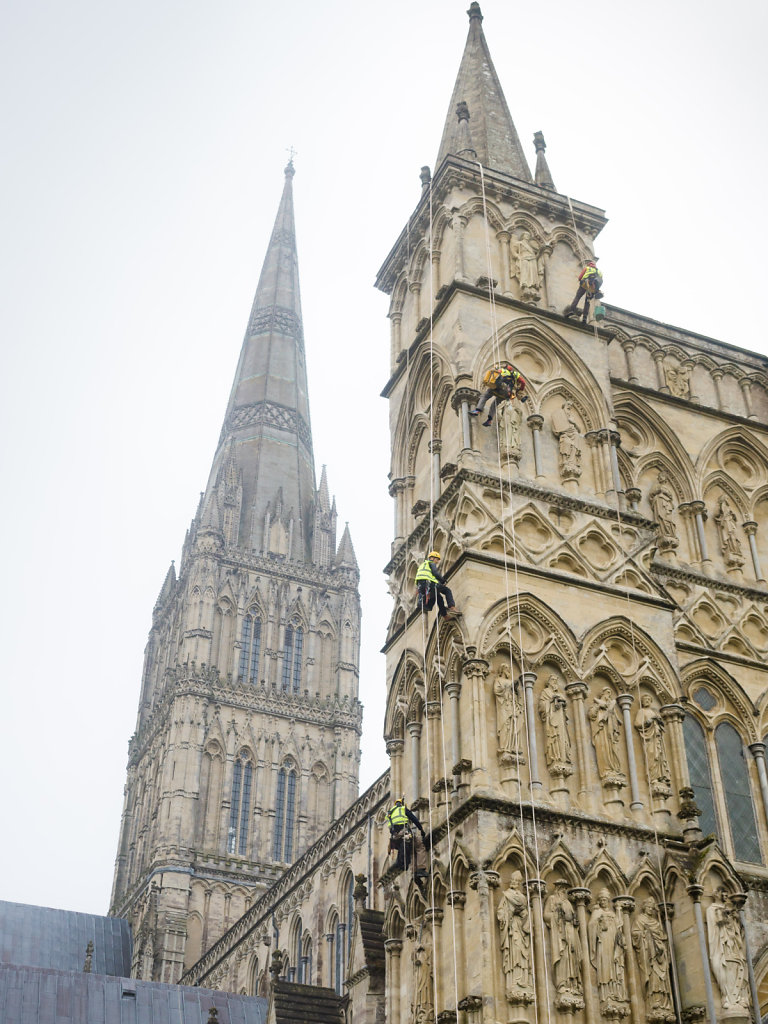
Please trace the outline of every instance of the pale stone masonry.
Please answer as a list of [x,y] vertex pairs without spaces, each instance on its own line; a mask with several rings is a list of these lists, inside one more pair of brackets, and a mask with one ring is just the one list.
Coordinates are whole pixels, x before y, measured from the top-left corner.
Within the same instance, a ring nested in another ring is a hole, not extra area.
[[184,543],[179,575],[172,564],[153,612],[136,732],[130,742],[128,773],[111,911],[132,921],[135,975],[173,983],[357,796],[362,709],[358,699],[360,605],[358,567],[348,529],[336,542],[337,511],[329,496],[325,468],[316,486],[309,411],[292,199],[293,165],[287,166],[281,202],[261,274],[209,482]]
[[[468,37],[434,173],[422,168],[422,196],[378,274],[377,286],[390,296],[391,374],[383,392],[390,406],[394,531],[388,574],[394,604],[385,639],[387,706],[383,730],[392,767],[184,974],[184,982],[270,995],[270,1023],[286,1019],[292,983],[337,989],[340,1013],[355,1024],[539,1024],[756,1022],[768,1011],[768,684],[768,360],[763,356],[608,305],[586,324],[563,315],[605,220],[603,211],[557,193],[537,132],[535,174],[529,169],[484,38],[480,7],[472,2]],[[388,856],[387,810],[401,792],[428,828],[429,851],[418,845],[417,869],[398,874]],[[486,370],[499,360],[512,362],[526,378],[528,402],[503,405],[489,428],[471,416]],[[415,568],[436,547],[463,616],[449,620],[421,616],[415,607]]]

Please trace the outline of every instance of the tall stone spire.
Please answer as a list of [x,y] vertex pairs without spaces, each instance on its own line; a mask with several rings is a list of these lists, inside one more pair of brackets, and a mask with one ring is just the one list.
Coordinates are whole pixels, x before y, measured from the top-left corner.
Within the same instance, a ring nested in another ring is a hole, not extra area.
[[526,181],[533,180],[495,69],[482,28],[483,17],[478,2],[472,2],[469,9],[470,29],[449,107],[436,164],[437,170],[448,154],[458,155],[467,148],[465,119],[461,113],[467,109],[471,120],[472,147],[482,165]]
[[[238,514],[228,541],[264,554],[272,553],[305,562],[311,558],[311,512],[316,493],[295,233],[292,183],[295,171],[291,161],[285,169],[284,189],[256,291],[205,499],[215,490],[227,489],[225,479],[236,468],[242,483],[242,497],[238,496]],[[282,492],[278,500],[278,481]]]

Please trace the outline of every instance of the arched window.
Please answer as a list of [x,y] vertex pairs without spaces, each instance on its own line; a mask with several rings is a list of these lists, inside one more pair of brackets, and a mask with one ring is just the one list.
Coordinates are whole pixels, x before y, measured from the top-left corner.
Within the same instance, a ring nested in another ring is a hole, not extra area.
[[735,859],[750,863],[763,863],[758,839],[748,771],[741,736],[730,723],[723,722],[715,729],[715,739],[732,840]]
[[258,671],[261,637],[261,621],[252,608],[246,615],[243,621],[240,645],[240,656],[238,674],[243,681],[253,684],[258,683]]
[[247,851],[248,828],[251,796],[252,766],[246,751],[241,751],[234,763],[227,848],[229,853],[245,855]]
[[699,819],[701,827],[705,835],[719,832],[716,818],[709,760],[706,740],[702,727],[692,716],[686,714],[683,725],[684,738],[689,774],[695,800],[701,811]]
[[283,657],[282,690],[286,692],[299,693],[301,688],[302,662],[303,652],[303,627],[286,625]]
[[290,762],[286,762],[278,771],[275,808],[275,818],[273,842],[273,860],[288,862],[292,859],[295,824],[295,817],[297,778],[296,768]]
[[350,873],[347,883],[346,898],[347,945],[347,958],[349,956],[351,949],[354,914],[354,876]]
[[310,934],[306,933],[303,941],[301,963],[301,972],[303,984],[310,985],[313,983],[312,978],[313,973],[312,954],[312,942]]

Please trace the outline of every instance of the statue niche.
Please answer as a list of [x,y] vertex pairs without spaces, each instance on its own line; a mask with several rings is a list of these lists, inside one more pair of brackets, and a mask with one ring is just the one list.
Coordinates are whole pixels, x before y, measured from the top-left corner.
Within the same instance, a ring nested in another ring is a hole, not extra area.
[[573,774],[574,769],[571,756],[571,744],[568,727],[567,704],[565,696],[559,686],[557,675],[551,674],[539,697],[538,706],[539,716],[544,726],[545,738],[545,757],[548,770],[552,776],[565,778]]
[[569,1012],[584,1008],[583,988],[581,976],[582,946],[579,934],[577,913],[567,894],[568,882],[563,879],[557,879],[554,884],[554,890],[546,899],[543,910],[543,918],[550,932],[553,970],[553,980],[556,991],[555,1003],[558,1009]]
[[718,510],[714,518],[719,534],[721,551],[725,560],[727,571],[739,570],[744,565],[745,559],[743,554],[741,541],[737,534],[737,518],[726,496],[721,496],[718,501]]
[[565,482],[575,482],[580,478],[582,471],[582,443],[580,427],[573,413],[573,403],[567,398],[562,404],[560,408],[555,410],[552,417],[552,432],[558,438],[559,452],[559,468],[561,479]]
[[520,297],[523,302],[538,304],[541,298],[543,279],[542,257],[544,249],[532,236],[531,232],[523,230],[519,239],[512,237],[510,243],[513,265],[512,276],[517,278],[520,288]]
[[613,907],[609,891],[603,887],[597,895],[597,903],[591,914],[588,926],[589,956],[596,973],[599,1004],[602,1015],[609,1019],[617,1020],[628,1016],[630,1007],[625,974],[625,944],[621,921]]
[[652,795],[664,798],[671,796],[671,780],[669,763],[666,754],[664,736],[665,724],[658,710],[653,707],[650,694],[641,694],[640,703],[633,723],[640,736]]
[[674,495],[668,484],[668,475],[661,470],[658,474],[657,481],[649,493],[649,502],[658,528],[657,535],[657,548],[661,555],[673,552],[678,546],[677,525],[674,518],[675,504]]
[[499,412],[499,449],[502,459],[506,462],[518,465],[522,454],[521,444],[522,410],[520,402],[513,399],[502,403]]
[[510,668],[505,662],[497,670],[493,685],[493,689],[496,700],[497,730],[498,746],[497,755],[502,765],[525,764],[525,759],[522,754],[523,744],[524,716],[525,712],[519,695],[520,683],[512,681]]
[[654,899],[649,897],[644,900],[632,928],[632,941],[635,951],[645,1000],[646,1020],[649,1024],[664,1024],[675,1020],[670,980],[670,955],[667,936]]
[[505,990],[507,1003],[528,1005],[534,1000],[531,937],[531,925],[530,912],[526,895],[522,888],[522,873],[516,869],[511,875],[508,888],[501,894],[496,916],[499,929],[502,955],[502,967],[505,977]]
[[593,744],[595,749],[599,776],[604,788],[620,788],[626,786],[627,780],[621,764],[619,753],[622,730],[622,722],[611,687],[605,686],[594,699],[589,712]]
[[739,1016],[750,1013],[747,968],[744,937],[738,911],[731,901],[725,888],[720,886],[715,893],[706,914],[709,952],[712,971],[720,991],[722,1011],[729,1011],[723,1016]]

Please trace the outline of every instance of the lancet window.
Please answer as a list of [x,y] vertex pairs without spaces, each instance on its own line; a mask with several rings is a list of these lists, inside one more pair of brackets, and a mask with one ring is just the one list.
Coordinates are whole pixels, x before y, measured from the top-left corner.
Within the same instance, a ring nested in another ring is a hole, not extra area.
[[240,644],[240,658],[238,672],[239,677],[245,682],[253,684],[258,683],[258,672],[261,638],[261,621],[254,611],[250,610],[246,615],[243,622]]
[[282,690],[286,692],[300,693],[301,685],[303,648],[303,627],[286,625],[285,634],[283,659]]
[[292,860],[295,825],[295,816],[297,781],[296,769],[290,762],[286,762],[279,770],[277,779],[273,844],[273,858],[278,861],[287,862]]
[[233,774],[227,848],[229,853],[243,855],[247,853],[248,828],[251,797],[252,773],[252,764],[247,753],[243,750],[236,759],[233,768]]
[[[688,768],[696,802],[700,810],[699,821],[704,834],[716,833],[726,847],[730,845],[735,860],[749,863],[763,863],[757,834],[754,808],[743,741],[737,730],[729,722],[721,722],[709,737],[693,716],[687,714],[683,726]],[[718,797],[713,776],[719,784],[722,800]]]

